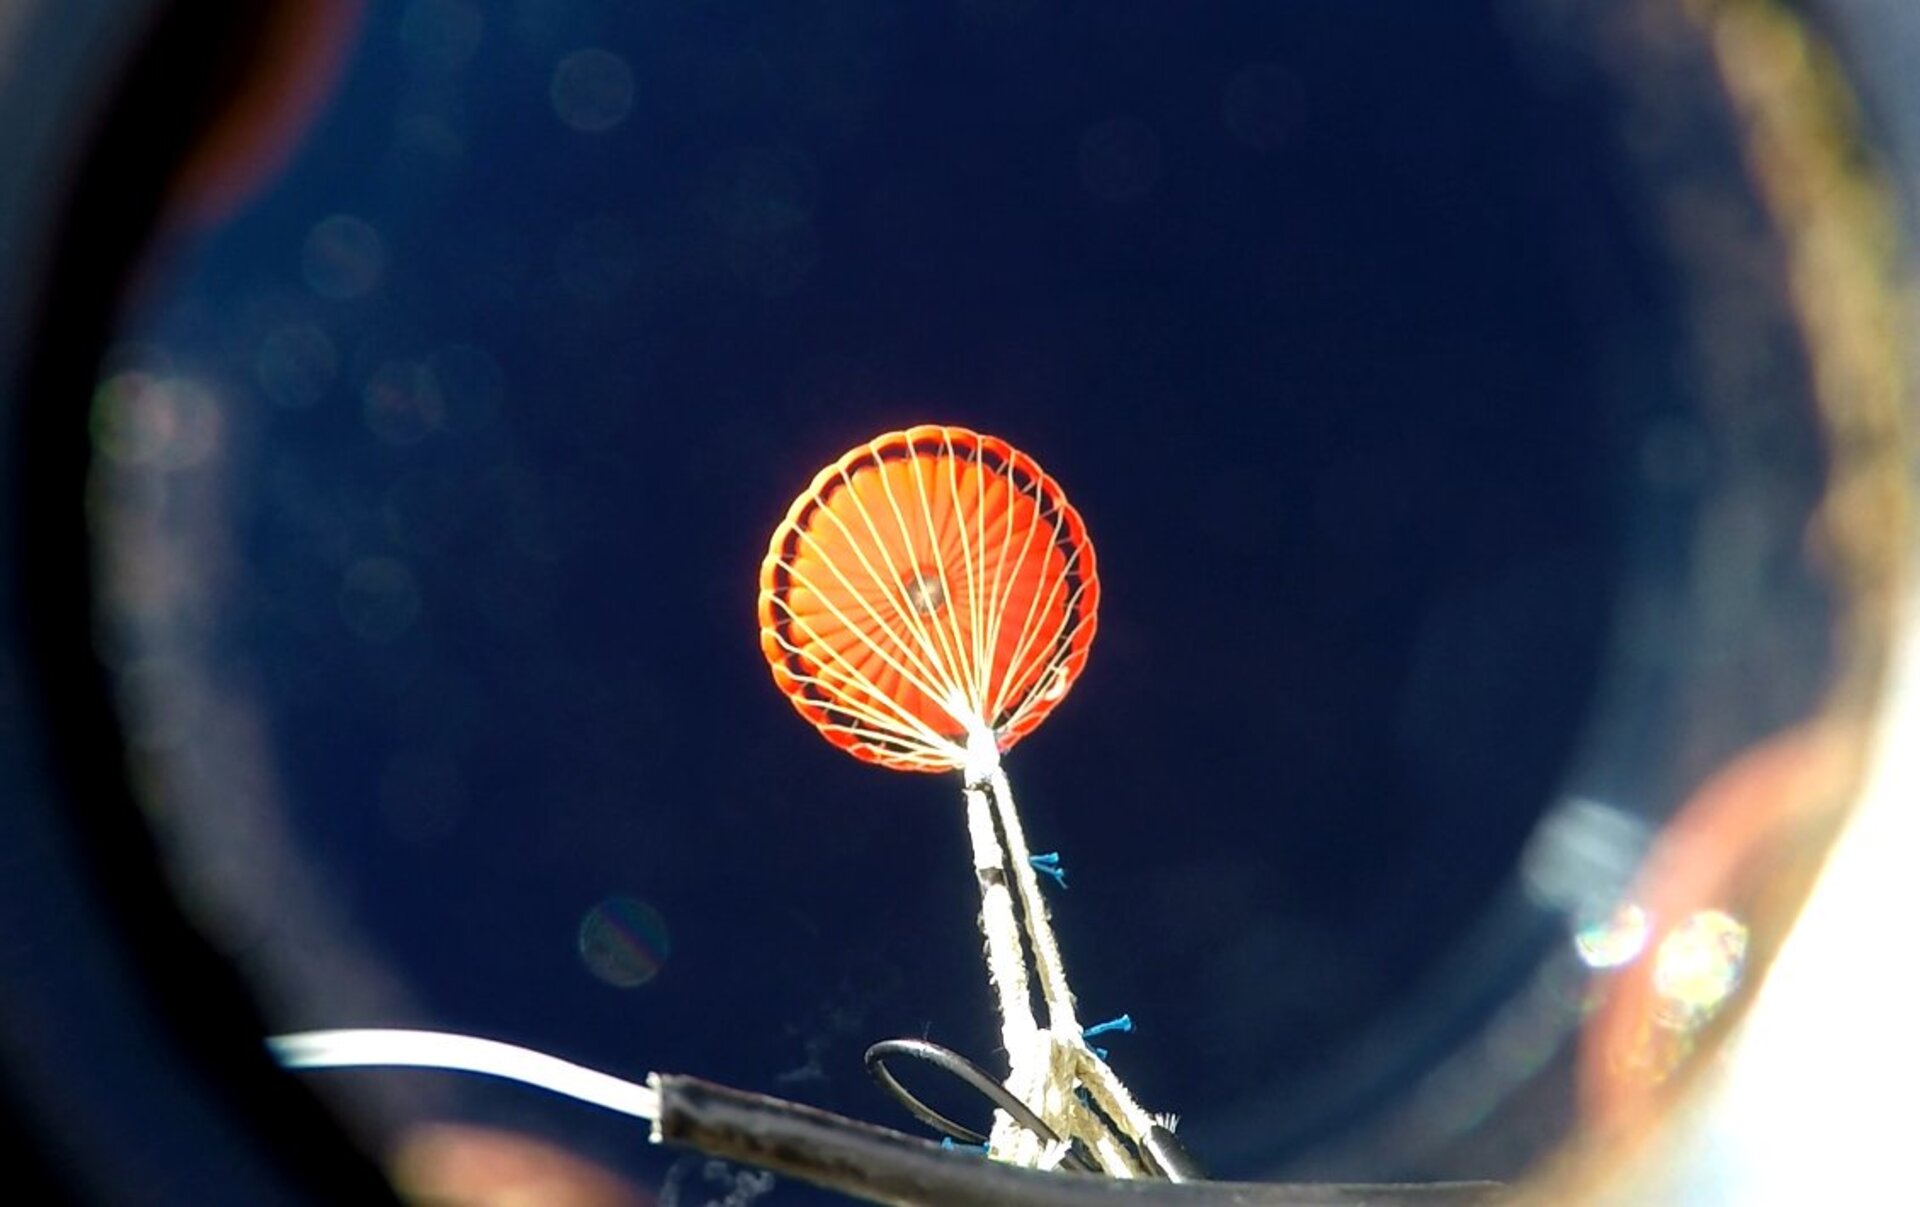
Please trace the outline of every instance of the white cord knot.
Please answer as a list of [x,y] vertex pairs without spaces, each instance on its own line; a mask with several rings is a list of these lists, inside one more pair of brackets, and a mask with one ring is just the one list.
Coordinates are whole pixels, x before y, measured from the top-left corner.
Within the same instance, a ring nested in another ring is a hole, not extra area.
[[962,769],[965,787],[982,789],[992,781],[1000,766],[1000,754],[997,738],[993,731],[983,725],[975,723],[968,726]]

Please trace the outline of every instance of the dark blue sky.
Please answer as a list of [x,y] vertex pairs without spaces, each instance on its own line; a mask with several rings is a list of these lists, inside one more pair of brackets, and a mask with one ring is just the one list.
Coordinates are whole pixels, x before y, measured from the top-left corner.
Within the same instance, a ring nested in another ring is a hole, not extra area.
[[[681,1070],[905,1127],[859,1069],[866,1043],[922,1034],[997,1065],[957,783],[864,767],[824,744],[774,692],[753,631],[755,573],[773,525],[816,470],[859,439],[917,422],[957,422],[999,435],[1038,458],[1084,514],[1098,553],[1104,600],[1090,667],[1069,700],[1008,761],[1035,845],[1062,851],[1072,876],[1055,914],[1084,1018],[1131,1012],[1141,1030],[1114,1043],[1114,1065],[1151,1109],[1181,1112],[1188,1143],[1222,1175],[1273,1174],[1288,1147],[1390,1100],[1394,1077],[1307,1102],[1288,1093],[1388,1051],[1423,1008],[1421,990],[1493,902],[1581,732],[1616,581],[1621,399],[1657,407],[1670,371],[1654,263],[1625,204],[1593,83],[1529,60],[1488,3],[1183,3],[467,6],[424,2],[374,6],[341,90],[287,175],[230,224],[163,263],[128,325],[229,408],[227,533],[238,569],[221,591],[210,656],[258,705],[290,831],[371,953],[409,983],[408,1017],[332,1017],[324,999],[289,1010],[288,1025],[434,1025],[517,1040],[614,1071]],[[672,929],[672,956],[652,983],[620,991],[590,977],[573,945],[581,915],[611,893],[652,902]],[[572,129],[551,98],[558,65],[591,46],[630,69],[632,107],[610,130]],[[665,1163],[609,1123],[577,1122],[586,1150],[655,1179]],[[551,1131],[585,1116],[477,1091],[462,1110]]]

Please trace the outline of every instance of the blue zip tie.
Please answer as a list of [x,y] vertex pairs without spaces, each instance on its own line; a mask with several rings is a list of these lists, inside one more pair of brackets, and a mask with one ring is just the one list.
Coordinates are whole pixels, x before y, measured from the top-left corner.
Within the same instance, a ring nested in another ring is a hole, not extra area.
[[950,1137],[943,1137],[940,1146],[943,1150],[968,1152],[986,1154],[989,1149],[989,1145],[984,1143],[976,1144],[967,1144],[957,1143]]
[[1063,891],[1068,888],[1065,869],[1061,866],[1061,856],[1057,851],[1029,856],[1029,862],[1036,871],[1050,877]]
[[1091,1046],[1090,1050],[1095,1054],[1097,1058],[1103,1061],[1107,1061],[1109,1054],[1109,1049],[1098,1046]]
[[1089,1038],[1108,1033],[1131,1033],[1134,1029],[1134,1023],[1129,1014],[1124,1014],[1107,1021],[1089,1026],[1083,1029],[1083,1038]]

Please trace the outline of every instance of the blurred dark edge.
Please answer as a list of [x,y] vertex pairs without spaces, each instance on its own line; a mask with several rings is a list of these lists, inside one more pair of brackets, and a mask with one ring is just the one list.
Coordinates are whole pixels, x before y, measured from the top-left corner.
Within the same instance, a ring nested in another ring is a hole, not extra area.
[[[0,548],[9,588],[0,594],[0,1128],[12,1201],[239,1203],[394,1200],[384,1180],[319,1103],[271,1065],[258,1043],[262,1026],[239,979],[187,922],[168,892],[129,788],[120,737],[91,637],[91,568],[84,506],[88,398],[117,297],[153,227],[167,178],[267,6],[245,0],[0,0],[0,391],[0,487],[7,499]],[[1913,232],[1914,163],[1920,160],[1920,20],[1909,0],[1825,0],[1804,6],[1841,50]]]
[[89,403],[99,359],[125,285],[155,227],[169,175],[225,92],[270,7],[255,0],[51,0],[0,5],[0,251],[4,256],[4,475],[8,511],[0,553],[9,577],[0,612],[0,1040],[0,1127],[14,1153],[6,1177],[13,1202],[240,1203],[397,1201],[375,1165],[358,1152],[319,1101],[272,1065],[260,1044],[263,1024],[235,973],[191,926],[170,895],[130,790],[120,734],[92,637],[92,563],[85,509]]
[[1920,244],[1920,112],[1920,72],[1912,68],[1920,59],[1920,7],[1905,0],[1814,0],[1804,6],[1809,20],[1831,44],[1860,105],[1868,139],[1882,163],[1898,211],[1896,216],[1910,251]]

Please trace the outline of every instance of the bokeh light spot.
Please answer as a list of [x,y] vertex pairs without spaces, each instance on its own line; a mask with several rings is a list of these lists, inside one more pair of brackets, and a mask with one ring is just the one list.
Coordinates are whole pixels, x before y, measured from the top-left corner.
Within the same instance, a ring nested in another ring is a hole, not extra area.
[[717,157],[709,169],[705,185],[705,207],[721,231],[725,264],[734,277],[768,297],[793,292],[809,275],[820,257],[821,243],[812,221],[818,190],[817,172],[809,156],[793,148],[735,148]]
[[310,323],[293,323],[274,330],[262,340],[255,358],[255,377],[270,401],[284,408],[302,408],[316,404],[332,386],[338,369],[339,357],[335,345],[325,331]]
[[578,931],[578,949],[584,965],[597,979],[620,988],[634,988],[655,978],[671,954],[671,942],[665,919],[653,906],[632,897],[613,895],[592,908],[584,915]]
[[639,265],[639,245],[632,228],[618,218],[599,216],[576,225],[560,242],[555,253],[555,267],[562,284],[570,293],[584,301],[600,304],[615,299],[631,285]]
[[629,114],[634,98],[634,78],[628,64],[619,56],[601,48],[586,48],[568,55],[560,61],[553,75],[550,96],[555,113],[563,123],[574,130],[586,133],[604,132],[618,126]]
[[1271,63],[1257,63],[1242,68],[1231,77],[1223,90],[1222,117],[1230,132],[1244,145],[1262,152],[1274,150],[1290,139],[1302,122],[1302,89],[1299,79],[1287,69]]
[[1666,934],[1657,948],[1652,982],[1659,1001],[1656,1014],[1660,1022],[1675,1029],[1692,1030],[1711,1020],[1739,986],[1743,977],[1748,941],[1748,927],[1719,909],[1695,912]]
[[485,16],[477,7],[462,0],[413,0],[401,19],[400,40],[410,58],[422,69],[439,73],[452,72],[468,62],[479,45],[485,30]]
[[452,432],[471,433],[487,430],[495,422],[505,391],[505,377],[496,359],[484,349],[469,344],[454,344],[433,354],[428,360],[428,368],[438,388],[444,425]]
[[378,285],[385,272],[387,256],[385,242],[377,230],[365,221],[351,215],[337,214],[324,219],[313,227],[303,245],[301,266],[303,281],[318,295],[333,300],[349,300],[366,295]]
[[363,392],[363,410],[365,422],[374,435],[386,443],[403,446],[417,443],[443,426],[445,410],[438,380],[427,363],[413,359],[386,362],[374,371]]
[[1648,843],[1647,824],[1612,805],[1574,797],[1560,803],[1541,819],[1521,855],[1521,881],[1529,895],[1541,904],[1581,917],[1609,909],[1619,899],[1642,859]]
[[1576,929],[1573,940],[1576,951],[1583,962],[1590,967],[1598,969],[1616,968],[1635,959],[1645,947],[1650,928],[1650,919],[1642,907],[1629,902],[1602,916],[1589,917]]
[[1097,199],[1113,203],[1129,203],[1144,199],[1152,190],[1160,177],[1162,156],[1160,140],[1144,123],[1128,118],[1117,118],[1093,126],[1083,135],[1078,149],[1077,164],[1082,185]]
[[736,278],[770,297],[791,293],[805,280],[819,259],[820,247],[818,236],[810,224],[801,224],[766,232],[755,238],[738,240],[728,246],[727,265]]
[[1647,826],[1643,821],[1599,800],[1570,799],[1560,803],[1541,819],[1521,854],[1521,882],[1537,903],[1578,916],[1607,908],[1619,899],[1647,851]]
[[176,377],[159,376],[136,370],[118,373],[97,387],[90,427],[95,446],[107,459],[124,466],[166,470],[187,469],[204,461],[219,448],[222,425],[221,412],[206,389],[196,383]]
[[414,576],[404,563],[391,557],[377,556],[357,560],[344,574],[338,595],[339,610],[348,627],[362,639],[372,643],[384,643],[396,639],[411,627],[419,613],[420,599]]

